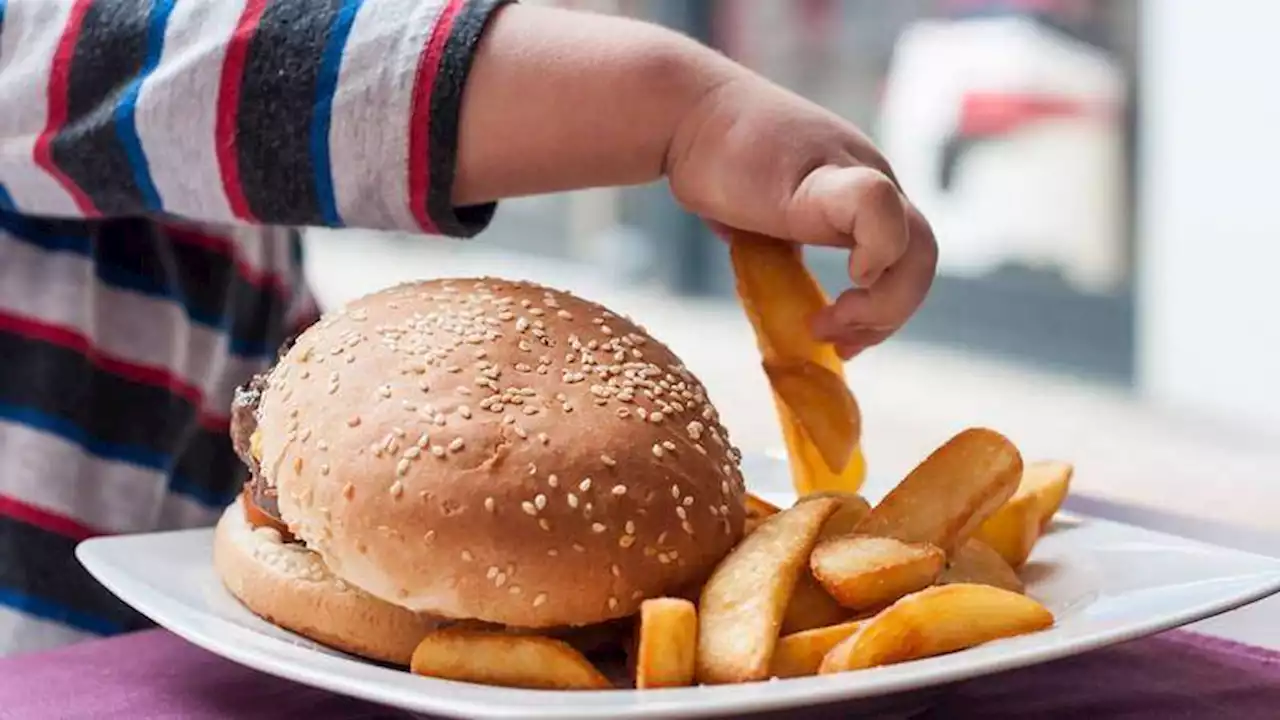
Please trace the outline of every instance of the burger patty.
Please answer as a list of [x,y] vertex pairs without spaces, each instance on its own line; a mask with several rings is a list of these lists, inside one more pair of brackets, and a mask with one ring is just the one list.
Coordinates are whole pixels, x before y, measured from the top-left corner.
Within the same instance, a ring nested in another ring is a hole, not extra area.
[[230,432],[234,450],[250,472],[244,491],[246,518],[255,527],[273,527],[289,542],[295,541],[280,516],[276,491],[266,483],[261,474],[261,465],[253,447],[253,438],[258,426],[258,410],[267,382],[267,374],[262,372],[237,389],[233,400]]

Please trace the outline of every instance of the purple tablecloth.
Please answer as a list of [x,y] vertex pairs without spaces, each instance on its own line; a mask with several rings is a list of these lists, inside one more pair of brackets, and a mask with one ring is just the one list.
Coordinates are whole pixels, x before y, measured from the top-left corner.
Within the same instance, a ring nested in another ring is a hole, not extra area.
[[[88,643],[53,652],[0,660],[0,719],[44,720],[90,718],[97,720],[176,720],[296,718],[349,720],[408,719],[407,714],[300,686],[246,669],[201,650],[163,631],[149,631],[130,636]],[[954,685],[930,698],[930,708],[916,717],[931,720],[977,718],[1087,718],[1091,720],[1162,720],[1224,718],[1247,720],[1280,717],[1280,654],[1184,632],[1172,632],[1070,659]],[[839,708],[827,708],[820,717],[842,717]],[[804,718],[803,712],[786,716]]]

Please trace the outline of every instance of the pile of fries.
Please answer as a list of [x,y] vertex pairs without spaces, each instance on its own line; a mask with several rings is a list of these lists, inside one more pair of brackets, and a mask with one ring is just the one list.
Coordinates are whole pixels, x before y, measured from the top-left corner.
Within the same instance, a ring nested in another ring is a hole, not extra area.
[[996,640],[1043,630],[1056,622],[1051,612],[1026,594],[1019,572],[1066,497],[1073,472],[1071,464],[1053,461],[1025,463],[1017,447],[1000,433],[980,428],[965,430],[934,451],[874,507],[858,494],[865,471],[860,446],[860,415],[833,350],[809,338],[806,319],[827,301],[797,254],[785,244],[743,236],[731,243],[740,297],[756,332],[787,443],[798,501],[784,509],[749,495],[745,537],[720,563],[701,588],[681,596],[644,601],[627,641],[627,679],[611,678],[569,642],[530,635],[444,630],[424,638],[413,657],[411,671],[422,675],[502,686],[586,691],[630,686],[641,689],[739,683],[855,671],[954,652]]

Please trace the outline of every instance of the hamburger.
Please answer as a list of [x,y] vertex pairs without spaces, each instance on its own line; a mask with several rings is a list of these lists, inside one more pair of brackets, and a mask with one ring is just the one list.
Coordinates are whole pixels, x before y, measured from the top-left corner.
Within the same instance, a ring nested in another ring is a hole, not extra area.
[[230,592],[252,612],[285,629],[365,658],[406,666],[418,641],[433,629],[458,625],[576,637],[632,616],[646,598],[675,595],[699,584],[742,537],[745,489],[739,459],[704,388],[672,351],[629,320],[582,298],[530,283],[491,279],[453,279],[409,283],[366,296],[327,316],[298,336],[271,369],[239,389],[233,408],[233,445],[250,472],[241,497],[224,511],[216,529],[214,567]]

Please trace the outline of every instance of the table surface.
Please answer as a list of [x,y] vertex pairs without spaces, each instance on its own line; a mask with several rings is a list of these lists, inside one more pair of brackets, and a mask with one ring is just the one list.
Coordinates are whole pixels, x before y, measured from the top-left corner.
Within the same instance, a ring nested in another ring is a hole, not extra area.
[[[1188,633],[1172,632],[1064,660],[892,699],[879,717],[904,717],[903,708],[911,708],[911,717],[926,720],[982,718],[1075,718],[1087,715],[1092,720],[1205,720],[1228,717],[1238,720],[1274,719],[1280,700],[1280,655]],[[164,631],[148,631],[134,635],[87,643],[48,653],[0,660],[0,718],[19,720],[63,720],[82,717],[97,720],[188,720],[306,718],[317,720],[409,719],[411,715],[271,678],[209,654]],[[763,718],[844,718],[854,716],[854,706],[838,705],[757,716]]]

